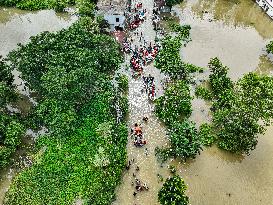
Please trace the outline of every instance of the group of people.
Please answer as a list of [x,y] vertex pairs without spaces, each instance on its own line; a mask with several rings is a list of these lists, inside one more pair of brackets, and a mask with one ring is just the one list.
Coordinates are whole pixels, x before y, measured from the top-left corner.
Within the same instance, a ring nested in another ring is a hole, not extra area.
[[137,3],[133,9],[134,10],[129,9],[134,12],[132,22],[130,24],[130,29],[132,30],[138,27],[142,21],[146,18],[146,11],[147,13],[146,9],[141,9],[142,7],[142,3],[138,2],[140,3]]
[[148,63],[153,61],[158,53],[159,49],[159,46],[155,44],[156,45],[152,45],[152,43],[150,43],[149,46],[143,45],[145,46],[140,46],[140,48],[139,49],[136,45],[135,48],[133,51],[133,54],[130,61],[133,71],[136,72],[136,76],[138,76],[142,74],[143,70],[143,66],[147,65]]
[[147,143],[145,139],[144,138],[142,131],[142,128],[136,123],[135,122],[134,128],[131,129],[131,133],[134,137],[134,145],[138,147],[144,146]]
[[148,95],[149,99],[153,100],[155,96],[155,88],[154,77],[149,74],[147,77],[143,76],[144,86],[144,90],[145,88],[146,93],[148,93]]

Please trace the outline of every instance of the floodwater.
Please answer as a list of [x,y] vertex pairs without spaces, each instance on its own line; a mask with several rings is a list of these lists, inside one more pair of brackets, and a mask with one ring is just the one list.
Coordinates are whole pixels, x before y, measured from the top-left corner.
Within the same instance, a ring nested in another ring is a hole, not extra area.
[[[128,123],[131,128],[136,123],[141,124],[145,139],[147,140],[147,144],[142,147],[135,147],[133,143],[134,139],[130,136],[128,136],[128,144],[127,146],[128,160],[134,160],[129,170],[125,170],[121,184],[117,189],[117,199],[113,203],[113,205],[154,205],[158,204],[157,199],[157,194],[163,183],[160,179],[162,177],[166,178],[170,174],[166,165],[162,167],[155,155],[155,148],[165,146],[168,142],[164,125],[156,118],[153,112],[154,108],[153,103],[149,101],[148,97],[145,91],[143,93],[144,86],[142,78],[137,79],[131,78],[131,69],[127,72],[129,79],[129,91],[128,95],[129,103],[129,110]],[[148,13],[148,17],[144,22],[137,30],[138,33],[142,32],[146,41],[154,43],[156,33],[153,29],[152,22],[150,16],[152,12],[153,1],[143,1],[143,8],[146,8]],[[147,76],[150,74],[155,77],[156,93],[156,98],[163,94],[162,81],[165,77],[151,64],[144,68],[143,76]],[[135,179],[139,179],[142,184],[146,183],[150,190],[145,190],[138,193],[135,188]],[[143,45],[143,41],[139,43],[139,38],[135,33],[130,36],[134,39],[133,45]],[[143,116],[148,117],[148,123],[142,120]],[[131,56],[127,55],[126,58],[128,65],[130,57]],[[136,197],[132,194],[136,192]],[[136,170],[138,166],[140,170]]]
[[[6,8],[0,7],[0,55],[5,56],[12,50],[16,48],[17,44],[20,43],[24,44],[28,42],[30,37],[38,34],[43,31],[56,31],[61,29],[66,28],[74,22],[77,18],[68,14],[57,14],[52,10],[45,10],[37,12],[30,12],[12,8]],[[14,76],[15,80],[14,83],[17,87],[18,91],[22,94],[21,99],[17,105],[13,105],[8,109],[13,110],[17,110],[24,115],[28,112],[29,108],[36,102],[31,97],[31,93],[27,87],[25,87],[24,82],[19,78],[20,74],[18,71],[13,71]],[[4,195],[10,185],[11,181],[14,176],[19,170],[16,166],[11,166],[1,171],[0,176],[0,204],[3,204]],[[18,158],[19,164],[22,159],[18,156],[21,155],[20,149],[15,158]]]
[[[184,60],[199,66],[206,66],[210,58],[218,56],[223,63],[230,68],[229,75],[233,80],[237,80],[246,73],[254,71],[260,74],[272,74],[273,68],[272,61],[272,57],[267,56],[265,52],[265,46],[273,36],[273,21],[265,14],[261,10],[254,1],[244,0],[234,0],[230,1],[222,0],[190,0],[175,8],[176,13],[180,18],[181,24],[189,24],[192,26],[191,35],[192,41],[187,44],[186,48],[182,49],[181,54]],[[188,194],[192,205],[266,205],[273,204],[273,162],[272,164],[273,156],[273,127],[271,126],[264,135],[259,137],[259,141],[256,149],[251,152],[249,156],[239,156],[220,150],[216,147],[206,148],[196,159],[186,163],[172,162],[188,185]],[[199,99],[194,99],[193,104],[194,111],[191,119],[195,121],[199,125],[203,122],[208,121],[210,118],[206,103]]]
[[219,57],[223,64],[230,68],[229,76],[235,81],[245,73],[256,70],[259,64],[263,64],[268,59],[260,56],[265,54],[265,46],[273,36],[273,21],[265,14],[261,10],[255,3],[249,0],[234,0],[234,1],[218,0],[201,1],[190,0],[180,6],[176,7],[175,10],[180,18],[182,24],[190,24],[192,28],[191,33],[192,41],[188,43],[187,47],[183,50],[182,54],[184,59],[196,65],[205,67],[208,63],[210,58],[215,57]]
[[[143,130],[148,139],[147,147],[149,152],[149,156],[145,156],[145,148],[135,148],[132,144],[132,140],[129,136],[128,151],[128,160],[135,159],[135,161],[129,170],[124,172],[123,181],[117,189],[117,200],[112,204],[117,205],[157,205],[157,194],[162,184],[158,177],[159,173],[165,180],[170,174],[167,168],[167,164],[176,166],[178,172],[185,180],[188,185],[187,193],[192,205],[266,205],[273,204],[273,151],[273,126],[269,127],[266,133],[259,137],[259,142],[256,149],[248,156],[236,155],[220,150],[216,146],[205,148],[195,160],[184,162],[173,160],[162,166],[155,160],[153,149],[157,146],[161,146],[168,143],[165,134],[164,125],[160,123],[153,113],[153,105],[148,103],[147,98],[141,93],[142,81],[129,78],[129,104],[130,108],[129,121],[130,126],[136,122],[141,122],[141,118],[145,115],[150,116],[148,124],[143,123]],[[273,69],[272,58],[266,55],[265,46],[273,36],[273,21],[251,0],[235,0],[231,1],[221,0],[189,0],[174,8],[175,12],[179,17],[182,24],[188,24],[192,26],[191,35],[192,41],[188,43],[186,47],[181,49],[181,53],[183,60],[206,68],[210,58],[217,56],[230,69],[229,76],[236,81],[246,73],[254,71],[260,74],[272,74]],[[193,111],[191,118],[198,125],[211,120],[209,105],[202,100],[196,98],[192,101]],[[134,188],[133,184],[135,177],[146,183],[150,189],[133,196]],[[148,19],[139,29],[148,39],[154,34],[149,26],[150,23]],[[143,71],[154,74],[157,83],[162,77],[153,66],[150,66]],[[208,70],[200,76],[195,76],[196,80],[202,79],[208,75]],[[145,0],[143,5],[150,9],[150,0]],[[157,84],[158,88],[161,94],[162,85]],[[141,167],[139,171],[135,171],[137,166]]]

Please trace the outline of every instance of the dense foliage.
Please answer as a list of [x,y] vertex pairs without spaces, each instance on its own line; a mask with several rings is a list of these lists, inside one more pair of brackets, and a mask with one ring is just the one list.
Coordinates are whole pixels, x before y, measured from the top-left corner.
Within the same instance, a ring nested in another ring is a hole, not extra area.
[[266,46],[266,51],[269,53],[273,54],[273,41],[272,41],[267,45]]
[[170,147],[156,148],[156,155],[163,161],[167,160],[170,157],[179,157],[185,160],[188,158],[194,158],[201,149],[201,141],[199,137],[194,123],[190,122],[187,120],[191,114],[192,110],[191,103],[192,98],[190,94],[189,82],[188,78],[190,73],[195,72],[202,72],[203,69],[194,65],[183,62],[180,57],[180,50],[183,41],[187,42],[189,39],[191,26],[186,25],[182,26],[176,23],[172,23],[170,26],[172,32],[174,32],[174,35],[165,37],[162,42],[162,48],[159,52],[159,54],[156,58],[155,62],[155,66],[163,72],[171,77],[172,83],[167,88],[164,93],[164,95],[155,100],[155,114],[168,126],[168,134],[170,141]]
[[177,121],[182,120],[185,118],[189,117],[192,111],[191,104],[191,99],[189,85],[184,81],[177,81],[166,89],[164,95],[155,100],[155,104],[156,102],[155,109],[156,115],[167,124],[171,124],[173,122]]
[[196,96],[205,100],[212,100],[212,94],[209,89],[206,88],[202,86],[198,86],[195,91],[195,94]]
[[189,204],[189,198],[190,197],[186,196],[185,192],[187,188],[186,184],[185,184],[184,180],[177,175],[176,175],[169,178],[164,182],[163,186],[160,190],[158,194],[158,201],[159,201],[161,205],[185,205]]
[[223,66],[219,59],[215,58],[210,61],[209,66],[211,73],[209,77],[209,84],[211,92],[213,95],[212,99],[213,105],[212,109],[213,113],[213,123],[214,131],[217,136],[218,146],[226,150],[238,153],[248,153],[256,147],[258,134],[262,134],[265,129],[265,125],[268,125],[273,115],[273,109],[272,105],[273,95],[272,89],[273,83],[273,78],[268,76],[262,76],[252,73],[247,74],[235,84],[231,80],[227,75],[228,69],[227,67]]
[[172,124],[171,129],[167,130],[169,131],[168,135],[171,143],[171,148],[170,148],[172,156],[177,157],[179,157],[183,159],[191,158],[195,158],[196,154],[200,153],[201,147],[201,141],[194,123],[187,120],[186,120],[182,122],[176,122]]
[[75,0],[0,0],[0,5],[3,6],[14,6],[20,9],[27,10],[32,10],[49,9],[53,9],[57,11],[63,11],[64,8],[70,5],[74,5],[75,4]]
[[209,64],[209,68],[211,73],[209,76],[209,85],[211,89],[213,95],[216,101],[214,104],[215,107],[220,109],[224,107],[228,108],[232,106],[231,104],[234,98],[233,89],[233,84],[231,80],[227,75],[228,69],[227,67],[222,65],[222,64],[218,58],[214,58],[210,60]]
[[203,123],[205,124],[201,124],[199,130],[200,128],[199,133],[199,137],[203,145],[209,146],[213,144],[216,140],[216,136],[213,133],[212,126],[207,123]]
[[76,5],[79,15],[84,16],[94,16],[94,12],[96,0],[0,0],[0,6],[11,6],[16,7],[23,10],[36,10],[49,9],[53,9],[58,12],[62,12],[67,7],[71,6]]
[[8,164],[10,160],[11,155],[15,152],[17,147],[21,143],[21,138],[24,132],[24,126],[16,120],[14,116],[9,113],[6,107],[9,103],[16,101],[18,97],[15,91],[15,87],[13,85],[13,78],[10,67],[7,64],[5,60],[4,61],[0,55],[0,168],[2,168]]
[[118,44],[110,37],[99,32],[100,28],[97,23],[84,18],[77,22],[66,30],[62,30],[56,33],[45,32],[35,37],[31,38],[31,42],[24,46],[20,45],[19,49],[13,52],[9,56],[12,65],[22,72],[22,77],[27,80],[31,88],[37,91],[40,96],[40,100],[34,112],[37,124],[44,125],[49,128],[49,133],[38,140],[37,152],[33,157],[33,165],[19,174],[12,184],[7,195],[7,204],[70,204],[81,201],[87,204],[98,205],[109,204],[114,198],[114,191],[121,178],[122,171],[125,166],[126,157],[127,129],[123,122],[117,123],[116,104],[119,100],[124,114],[128,108],[127,98],[119,98],[112,84],[113,75],[122,60]]
[[189,39],[190,31],[191,27],[188,25],[181,26],[178,24],[173,24],[172,23],[171,28],[173,32],[177,33],[177,35],[176,36],[172,36],[168,35],[162,40],[161,45],[162,43],[162,48],[157,56],[155,60],[155,66],[159,69],[164,73],[169,75],[172,79],[186,79],[188,75],[189,72],[192,72],[199,71],[199,68],[191,64],[184,63],[181,59],[180,54],[180,49],[182,45],[182,41],[188,41]]

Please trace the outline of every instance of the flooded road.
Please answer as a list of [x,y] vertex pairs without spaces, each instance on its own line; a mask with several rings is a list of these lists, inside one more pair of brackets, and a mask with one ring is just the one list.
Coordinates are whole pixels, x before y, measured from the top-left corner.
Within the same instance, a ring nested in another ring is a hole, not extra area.
[[[163,183],[160,179],[162,177],[165,179],[169,174],[167,165],[161,166],[155,155],[155,149],[157,146],[161,147],[167,144],[168,140],[167,140],[165,127],[155,116],[153,112],[154,108],[154,104],[148,99],[148,96],[145,91],[143,93],[144,85],[142,77],[135,79],[131,77],[132,73],[130,68],[127,74],[129,77],[129,91],[128,95],[129,103],[129,117],[128,124],[131,128],[136,123],[141,124],[144,136],[148,143],[142,147],[135,147],[133,143],[134,137],[129,136],[128,139],[127,151],[128,155],[128,160],[134,160],[129,170],[125,170],[121,185],[118,187],[116,192],[117,196],[117,200],[113,202],[113,205],[155,205],[159,204],[157,200],[157,194]],[[153,0],[148,0],[143,2],[143,8],[147,9],[147,18],[135,32],[131,32],[133,40],[133,47],[143,45],[143,41],[139,42],[140,31],[142,32],[146,41],[153,44],[156,36],[155,32],[153,29],[151,17],[153,6]],[[150,73],[156,79],[154,79],[156,90],[156,98],[163,94],[163,90],[161,82],[164,75],[150,63],[149,65],[144,67],[143,75],[147,77]],[[136,191],[135,184],[136,179],[140,180],[142,184],[146,183],[150,190]],[[148,122],[142,121],[143,117],[148,117]],[[126,58],[128,60],[127,65],[129,62],[131,55],[127,55]],[[132,194],[136,192],[136,197]],[[139,35],[135,35],[137,31]]]
[[[253,71],[263,74],[272,74],[273,68],[272,62],[265,52],[265,46],[273,36],[273,21],[268,18],[254,2],[247,0],[238,0],[230,1],[220,0],[216,1],[212,0],[206,1],[189,0],[174,9],[179,17],[182,24],[188,24],[192,25],[191,36],[192,40],[186,47],[181,49],[181,54],[184,60],[193,64],[206,67],[210,58],[217,56],[226,65],[230,68],[229,76],[236,81],[246,73]],[[270,126],[264,136],[259,137],[257,148],[248,156],[236,155],[220,150],[216,146],[205,148],[197,158],[186,163],[176,160],[166,163],[176,166],[178,172],[188,185],[187,193],[190,198],[190,204],[195,205],[266,205],[273,204],[273,126]],[[113,205],[128,205],[132,204],[143,205],[152,205],[157,204],[157,192],[162,184],[155,175],[159,174],[165,178],[170,175],[165,164],[161,168],[153,156],[152,148],[163,145],[167,143],[164,126],[156,118],[152,112],[153,106],[149,107],[147,101],[142,95],[140,89],[142,85],[140,81],[129,79],[129,102],[130,106],[129,123],[131,125],[136,122],[140,122],[144,114],[151,116],[148,124],[143,123],[144,133],[148,134],[148,145],[151,155],[145,156],[143,147],[138,150],[131,145],[132,141],[129,137],[128,152],[128,159],[138,159],[129,171],[125,171],[122,184],[117,190],[117,200]],[[193,112],[190,119],[196,122],[198,126],[212,118],[208,111],[209,105],[202,100],[196,98],[192,101],[193,107]],[[135,188],[130,184],[134,181],[133,172],[151,188],[148,192],[140,193],[134,198],[132,194]],[[156,79],[160,79],[156,69],[152,67],[144,68],[147,72],[153,71]],[[143,35],[152,35],[146,27]],[[136,166],[140,166],[139,173],[135,170]],[[204,77],[203,77],[197,76],[197,80]],[[145,0],[146,5],[150,0]],[[145,22],[143,27],[149,23]]]
[[[30,37],[38,34],[43,31],[56,31],[61,29],[66,28],[74,22],[77,18],[68,14],[57,14],[52,10],[46,10],[35,12],[22,11],[18,9],[10,8],[6,8],[0,7],[0,55],[5,56],[12,50],[16,48],[17,44],[20,43],[24,44],[28,42]],[[24,90],[24,84],[19,77],[20,73],[17,71],[13,71],[14,76],[15,80],[14,83],[17,87],[18,91],[22,94],[22,100],[19,101],[20,105],[17,106],[21,111],[25,115],[34,101],[30,98],[30,94],[28,89]],[[18,170],[14,167],[9,167],[1,171],[0,176],[0,204],[4,203],[3,202],[4,196],[10,184],[12,179]]]

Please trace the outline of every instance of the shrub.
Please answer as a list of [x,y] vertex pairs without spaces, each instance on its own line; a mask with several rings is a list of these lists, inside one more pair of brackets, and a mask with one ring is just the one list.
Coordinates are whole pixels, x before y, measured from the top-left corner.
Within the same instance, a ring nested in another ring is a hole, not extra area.
[[173,154],[173,156],[183,158],[181,159],[194,158],[200,152],[201,148],[201,141],[198,135],[198,133],[194,123],[187,120],[186,120],[182,122],[176,122],[172,124],[168,131],[168,135],[170,139],[171,146],[171,150]]
[[167,124],[169,124],[176,121],[182,120],[185,118],[189,117],[192,111],[191,104],[191,99],[189,87],[186,83],[185,81],[179,81],[168,87],[163,96],[159,97],[156,101],[155,110],[157,116]]
[[163,186],[160,190],[158,194],[158,201],[159,201],[161,205],[185,205],[189,204],[189,198],[185,193],[187,187],[183,179],[182,179],[177,175],[176,175],[169,178],[164,182]]
[[212,93],[208,89],[201,86],[198,86],[195,91],[195,94],[196,96],[201,98],[205,100],[212,100]]
[[273,41],[270,42],[270,43],[266,45],[266,51],[269,53],[273,54]]
[[216,137],[212,132],[212,126],[206,123],[205,123],[201,125],[200,128],[199,132],[199,136],[201,140],[203,145],[210,146],[215,142],[216,138]]

